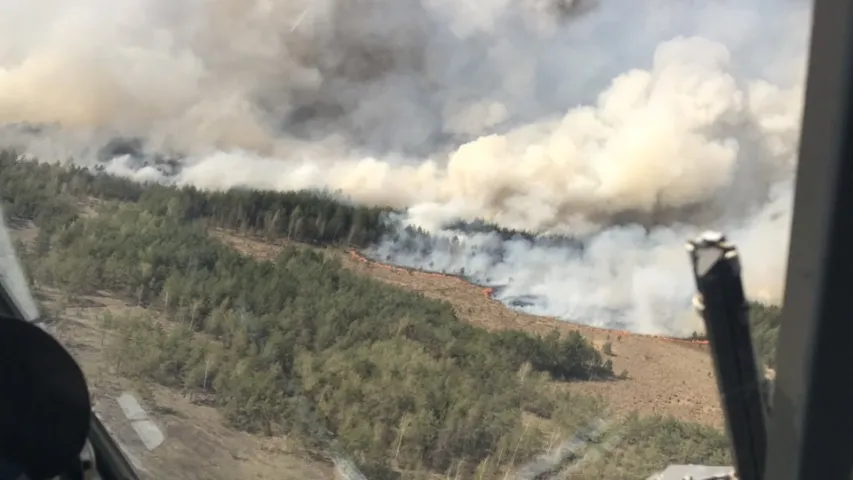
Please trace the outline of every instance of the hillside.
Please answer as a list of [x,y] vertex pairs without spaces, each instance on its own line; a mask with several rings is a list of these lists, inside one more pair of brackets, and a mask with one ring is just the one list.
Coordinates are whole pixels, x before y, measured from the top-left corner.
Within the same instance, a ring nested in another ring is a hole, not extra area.
[[[253,459],[260,464],[286,459],[299,466],[309,452],[343,451],[352,456],[371,478],[415,478],[427,472],[469,478],[498,478],[600,417],[616,422],[618,444],[606,462],[590,461],[579,471],[589,478],[637,478],[671,462],[717,463],[727,461],[725,439],[718,431],[685,422],[689,419],[719,426],[719,410],[706,352],[694,345],[603,332],[512,312],[460,279],[384,267],[352,256],[348,249],[366,245],[381,233],[380,210],[346,206],[315,194],[236,191],[213,193],[140,185],[102,174],[23,162],[10,155],[0,157],[0,192],[9,216],[36,226],[20,236],[27,265],[40,290],[69,298],[75,306],[81,299],[132,306],[137,313],[112,308],[84,326],[108,331],[111,341],[101,348],[89,341],[84,350],[104,355],[91,365],[115,364],[115,369],[98,368],[99,374],[150,385],[158,402],[167,402],[196,428],[210,415],[221,415],[220,449],[255,451],[267,438],[305,446]],[[196,406],[184,397],[203,398],[211,407]],[[328,472],[322,461],[293,468],[316,468]],[[83,306],[70,317],[92,317]],[[616,378],[626,369],[627,379]]]
[[[372,478],[384,478],[394,471],[458,469],[455,451],[488,457],[489,451],[523,447],[518,458],[527,458],[540,449],[541,434],[526,433],[523,411],[535,411],[553,426],[572,430],[598,409],[595,403],[576,398],[585,415],[565,411],[549,393],[538,370],[558,380],[608,376],[611,369],[581,336],[543,339],[524,335],[495,336],[455,321],[443,305],[348,276],[311,250],[293,250],[278,257],[279,268],[245,259],[203,238],[204,231],[151,216],[133,206],[106,205],[96,215],[77,218],[53,238],[47,256],[37,256],[39,240],[47,229],[42,225],[32,248],[22,253],[38,283],[58,284],[74,299],[102,292],[133,300],[160,315],[117,316],[103,323],[114,341],[104,350],[106,362],[115,365],[117,374],[208,397],[232,427],[267,436],[293,436],[322,451],[342,450],[355,456]],[[395,429],[406,434],[398,440],[398,464],[390,473],[386,464]],[[120,288],[135,276],[131,265],[139,265],[160,279],[143,276],[140,288]],[[407,320],[390,322],[397,304],[405,307]],[[154,253],[161,264],[147,265],[136,256]],[[267,286],[233,291],[233,282]],[[524,381],[516,374],[527,363],[532,370]],[[162,284],[156,295],[146,291],[154,282]],[[213,270],[197,271],[203,262]],[[174,265],[171,271],[160,270],[161,265]],[[479,435],[483,446],[470,442]],[[213,359],[207,382],[208,359]],[[388,432],[376,437],[377,427]],[[279,308],[280,314],[261,313]],[[512,464],[492,467],[500,471]],[[471,410],[483,416],[470,418]],[[162,241],[161,249],[150,249]]]
[[[453,276],[412,270],[383,264],[369,260],[350,249],[330,250],[346,268],[365,276],[421,293],[427,297],[447,301],[461,320],[489,330],[520,330],[545,335],[556,329],[562,332],[579,332],[591,339],[599,350],[606,348],[613,353],[607,356],[613,363],[614,371],[625,377],[615,381],[571,384],[570,391],[604,397],[615,415],[628,415],[634,412],[660,414],[717,428],[723,428],[723,420],[708,347],[704,342],[640,335],[572,324],[552,318],[529,315],[513,310],[490,298],[484,289]],[[781,310],[777,307],[753,304],[752,315],[754,344],[763,364],[771,368],[775,366],[775,342]],[[273,261],[282,248],[282,243],[216,229],[213,235],[240,251],[261,259]]]
[[[490,299],[483,289],[455,277],[388,266],[367,260],[352,251],[341,249],[333,252],[346,268],[365,276],[421,293],[427,297],[447,301],[462,321],[490,330],[520,330],[545,335],[556,329],[564,333],[577,332],[590,339],[600,350],[609,342],[612,354],[607,356],[613,363],[614,372],[627,372],[627,378],[604,382],[588,382],[571,384],[568,388],[572,392],[605,397],[614,414],[622,416],[635,412],[669,415],[682,420],[697,422],[716,428],[722,428],[722,418],[717,387],[713,377],[711,361],[706,346],[575,325],[554,319],[529,315],[512,310],[495,300]],[[270,242],[217,230],[214,235],[241,251],[265,260],[274,260],[282,247]]]
[[[122,318],[150,314],[151,312],[108,294],[69,296],[55,289],[45,288],[37,291],[43,310],[56,319],[52,329],[60,340],[77,360],[89,380],[95,408],[105,423],[117,434],[130,455],[141,464],[143,478],[154,480],[163,478],[188,479],[232,480],[238,478],[278,478],[286,480],[334,479],[332,463],[323,452],[306,446],[295,439],[284,436],[259,436],[233,429],[213,406],[204,405],[181,391],[143,382],[116,372],[108,367],[114,360],[107,351],[116,339],[102,325],[105,317]],[[166,437],[165,442],[151,453],[142,447],[132,432],[126,432],[126,419],[114,408],[107,408],[118,395],[127,391],[135,393],[153,415]]]

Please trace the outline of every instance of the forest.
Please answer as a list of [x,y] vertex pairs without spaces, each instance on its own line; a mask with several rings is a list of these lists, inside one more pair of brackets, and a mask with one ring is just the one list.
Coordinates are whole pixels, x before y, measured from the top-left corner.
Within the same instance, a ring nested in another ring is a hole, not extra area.
[[166,216],[178,221],[188,222],[204,220],[206,225],[317,245],[330,244],[346,244],[354,246],[365,246],[380,238],[384,232],[383,213],[390,210],[346,204],[328,194],[310,191],[290,192],[276,192],[245,189],[233,189],[226,191],[202,191],[193,187],[176,188],[157,184],[144,184],[108,174],[100,170],[91,171],[77,166],[68,167],[25,160],[13,152],[5,151],[0,153],[0,198],[6,203],[7,217],[34,218],[40,215],[54,216],[61,213],[46,208],[55,208],[68,213],[68,202],[61,199],[90,197],[98,200],[131,202],[153,215]]
[[[488,332],[460,322],[445,303],[350,273],[325,251],[307,245],[365,247],[385,234],[384,209],[351,206],[320,192],[205,191],[139,183],[83,168],[37,163],[8,152],[0,154],[0,200],[11,222],[32,221],[39,229],[35,242],[20,251],[33,283],[59,287],[75,296],[108,290],[149,308],[150,315],[131,318],[102,318],[103,325],[117,333],[108,353],[120,374],[149,380],[187,392],[199,401],[217,406],[233,427],[260,434],[290,434],[327,449],[339,449],[352,457],[371,479],[400,478],[414,472],[436,472],[464,478],[489,478],[546,450],[554,433],[580,430],[593,418],[606,416],[606,406],[598,399],[568,394],[561,384],[579,381],[607,381],[613,377],[611,364],[580,334],[536,336],[523,332]],[[715,430],[660,417],[632,417],[620,422],[620,445],[609,461],[596,463],[583,470],[591,478],[642,477],[670,463],[713,463],[729,462],[726,436]],[[273,263],[242,256],[207,234],[212,227],[291,241]],[[771,364],[779,311],[757,305],[754,328],[764,341],[758,346],[765,363]],[[540,420],[531,428],[523,419],[531,415]]]

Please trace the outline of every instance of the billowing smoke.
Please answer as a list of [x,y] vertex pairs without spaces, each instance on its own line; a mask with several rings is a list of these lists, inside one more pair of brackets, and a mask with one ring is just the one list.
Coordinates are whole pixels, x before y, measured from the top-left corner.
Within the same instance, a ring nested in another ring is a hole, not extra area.
[[[741,248],[749,294],[778,301],[784,280],[793,174],[798,143],[810,6],[805,0],[770,0],[669,2],[642,0],[215,0],[28,1],[0,0],[0,123],[0,144],[21,148],[45,160],[106,161],[113,172],[216,189],[240,185],[279,189],[326,188],[360,202],[407,208],[397,232],[369,253],[393,263],[467,275],[478,282],[498,286],[497,297],[520,309],[586,323],[645,332],[681,334],[697,328],[685,311],[693,290],[683,240],[707,228],[723,229]],[[479,219],[508,228],[573,237],[575,242],[510,237],[447,226]],[[139,157],[180,161],[180,169],[139,168]],[[114,149],[116,137],[142,139],[131,150]],[[408,224],[433,233],[428,237],[404,229]]]

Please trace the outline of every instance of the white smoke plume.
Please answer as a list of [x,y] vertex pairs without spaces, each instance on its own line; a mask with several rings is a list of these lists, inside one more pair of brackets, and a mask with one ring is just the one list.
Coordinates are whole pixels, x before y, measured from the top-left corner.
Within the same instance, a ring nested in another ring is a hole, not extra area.
[[[434,232],[433,239],[410,238],[408,244],[428,242],[419,249],[401,249],[402,231],[371,253],[395,263],[465,274],[480,282],[500,285],[499,298],[529,311],[574,321],[651,333],[685,334],[697,326],[683,314],[693,288],[683,241],[708,227],[725,231],[741,248],[749,294],[778,301],[784,280],[793,174],[796,161],[811,5],[804,0],[770,0],[667,2],[652,0],[211,0],[28,1],[0,0],[0,105],[0,144],[21,148],[44,160],[104,161],[102,147],[115,136],[143,138],[145,152],[180,153],[184,167],[172,181],[213,189],[243,185],[284,190],[317,187],[340,191],[354,201],[408,208],[402,222]],[[569,235],[584,239],[582,250],[562,244],[445,230],[448,222],[476,219],[531,232]],[[134,167],[125,156],[108,159],[110,171],[149,180],[162,177],[156,169]]]

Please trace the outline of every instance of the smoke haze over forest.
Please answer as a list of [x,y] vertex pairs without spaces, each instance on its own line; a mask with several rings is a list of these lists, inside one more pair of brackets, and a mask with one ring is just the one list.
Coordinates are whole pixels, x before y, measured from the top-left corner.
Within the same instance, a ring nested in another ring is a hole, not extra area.
[[[777,302],[784,283],[794,172],[798,143],[811,6],[803,0],[769,0],[668,2],[657,0],[189,0],[0,1],[0,146],[15,147],[46,161],[105,162],[110,172],[135,178],[212,188],[328,189],[359,203],[391,206],[405,212],[392,218],[401,228],[368,252],[380,259],[407,266],[464,274],[481,283],[501,286],[496,298],[534,313],[648,333],[685,334],[698,326],[687,310],[693,287],[683,241],[705,229],[723,230],[741,250],[748,293],[755,298]],[[578,238],[582,248],[561,242],[500,237],[497,233],[447,229],[447,225],[480,219],[506,228]],[[143,161],[157,156],[175,158],[181,167],[169,175]],[[116,138],[141,138],[133,152],[104,149]],[[429,236],[407,233],[405,226],[422,228]]]

